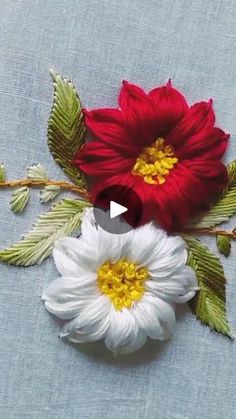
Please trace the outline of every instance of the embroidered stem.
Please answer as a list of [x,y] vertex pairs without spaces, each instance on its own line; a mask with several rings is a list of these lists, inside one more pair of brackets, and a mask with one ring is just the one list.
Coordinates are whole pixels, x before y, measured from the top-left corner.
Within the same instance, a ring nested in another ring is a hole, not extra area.
[[203,228],[201,229],[186,229],[185,228],[184,233],[198,235],[206,235],[213,236],[222,235],[230,238],[234,240],[236,240],[236,230],[230,231],[220,229],[210,228]]
[[72,192],[77,193],[86,199],[89,199],[89,195],[88,191],[82,188],[71,183],[67,182],[52,180],[38,180],[26,179],[23,179],[19,180],[15,180],[4,182],[0,182],[0,187],[7,188],[11,188],[25,186],[32,187],[53,186],[57,186],[61,188],[61,189],[68,190]]

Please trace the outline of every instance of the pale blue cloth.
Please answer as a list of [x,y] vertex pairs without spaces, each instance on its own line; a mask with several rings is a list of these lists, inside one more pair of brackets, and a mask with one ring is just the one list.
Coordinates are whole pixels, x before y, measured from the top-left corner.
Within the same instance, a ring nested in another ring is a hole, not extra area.
[[[23,177],[27,165],[39,161],[49,170],[51,178],[62,178],[62,172],[56,166],[48,150],[46,141],[47,121],[52,100],[52,88],[49,72],[50,67],[72,79],[78,88],[84,105],[90,107],[115,106],[122,79],[127,79],[149,89],[172,78],[175,85],[182,90],[190,102],[213,98],[218,124],[232,134],[227,161],[236,156],[236,12],[234,0],[119,0],[0,0],[0,159],[5,162],[9,178]],[[77,348],[58,339],[59,324],[45,310],[40,300],[43,288],[58,275],[51,259],[40,266],[24,269],[0,265],[0,313],[1,327],[0,350],[0,419],[221,419],[236,418],[236,359],[235,344],[198,323],[186,308],[179,310],[177,328],[173,341],[163,344],[150,342],[137,354],[114,360],[101,343]],[[38,204],[38,191],[31,192],[31,200],[24,216],[14,216],[9,209],[9,192],[0,192],[0,216],[1,247],[16,241],[32,224],[39,212],[49,207]],[[232,255],[227,261],[222,257],[228,278],[228,315],[236,329],[236,271],[235,266],[236,248],[234,243]],[[214,239],[208,239],[208,243],[215,249]]]

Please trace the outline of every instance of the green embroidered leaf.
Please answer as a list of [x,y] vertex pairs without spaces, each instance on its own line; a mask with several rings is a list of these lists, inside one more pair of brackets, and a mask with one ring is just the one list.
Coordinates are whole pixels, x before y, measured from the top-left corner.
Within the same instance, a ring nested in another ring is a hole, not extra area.
[[233,160],[227,167],[229,180],[228,184],[228,188],[231,187],[236,186],[236,160]]
[[30,232],[20,241],[5,249],[0,251],[0,261],[10,264],[20,266],[28,266],[41,263],[46,258],[50,255],[56,240],[62,237],[72,235],[73,232],[79,228],[84,209],[92,204],[81,200],[65,199],[54,205],[50,211],[44,214],[40,215],[36,223]]
[[216,238],[216,241],[217,247],[220,253],[227,257],[230,255],[231,251],[231,241],[229,237],[219,234],[218,234]]
[[75,154],[84,143],[85,131],[85,126],[83,120],[83,115],[80,100],[74,87],[71,82],[57,74],[51,72],[54,84],[54,100],[48,124],[48,143],[50,151],[56,161],[62,168],[68,177],[70,177],[78,186],[86,187],[84,175],[71,163]]
[[0,166],[0,181],[1,183],[5,182],[6,178],[6,176],[5,167],[3,163],[1,163]]
[[233,160],[227,167],[229,178],[228,186],[223,195],[213,207],[199,220],[199,218],[195,223],[191,223],[190,227],[195,228],[206,228],[213,227],[222,223],[228,220],[232,216],[236,213],[236,160]]
[[27,169],[27,178],[33,180],[43,181],[47,181],[48,179],[48,175],[45,168],[39,163],[31,165]]
[[26,205],[29,199],[30,192],[28,187],[25,186],[15,190],[12,194],[11,200],[10,203],[11,209],[13,212],[18,213],[22,212]]
[[57,186],[53,185],[49,185],[40,191],[40,202],[42,203],[46,203],[52,200],[57,197],[61,190],[61,188]]
[[190,302],[190,306],[193,312],[200,321],[216,331],[226,335],[231,338],[234,338],[231,334],[230,329],[226,315],[226,299],[225,288],[226,280],[224,274],[223,268],[218,258],[210,252],[210,250],[197,239],[188,235],[183,235],[189,249],[188,260],[188,265],[194,269],[196,273],[200,290]]

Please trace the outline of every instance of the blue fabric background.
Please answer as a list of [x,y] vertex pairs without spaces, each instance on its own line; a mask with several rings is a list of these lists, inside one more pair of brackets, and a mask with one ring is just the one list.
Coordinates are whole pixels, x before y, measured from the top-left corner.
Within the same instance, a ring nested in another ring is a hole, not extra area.
[[[52,100],[52,86],[49,74],[50,67],[72,79],[78,88],[84,105],[90,107],[115,106],[122,79],[127,79],[149,89],[172,78],[176,86],[184,92],[190,103],[212,97],[219,125],[232,134],[227,161],[236,156],[236,12],[234,0],[89,0],[0,0],[0,160],[5,162],[9,178],[23,177],[27,165],[37,161],[43,163],[53,178],[63,179],[62,171],[56,167],[48,150],[46,141],[47,121]],[[0,321],[1,326],[0,349],[0,415],[1,419],[179,419],[207,419],[236,418],[236,367],[235,344],[199,324],[186,307],[178,310],[178,326],[172,342],[161,344],[150,342],[138,354],[115,359],[99,344],[77,347],[57,339],[59,324],[45,310],[40,300],[43,288],[58,275],[51,259],[39,266],[25,269],[0,265]],[[34,190],[28,207],[24,215],[16,216],[9,211],[9,192],[0,192],[0,246],[4,247],[20,238],[30,227],[38,214],[47,208],[38,203],[38,192]],[[234,243],[232,255],[227,261],[222,257],[228,279],[228,314],[231,322],[236,329],[236,289],[235,266],[236,248]],[[214,239],[205,239],[214,251]]]

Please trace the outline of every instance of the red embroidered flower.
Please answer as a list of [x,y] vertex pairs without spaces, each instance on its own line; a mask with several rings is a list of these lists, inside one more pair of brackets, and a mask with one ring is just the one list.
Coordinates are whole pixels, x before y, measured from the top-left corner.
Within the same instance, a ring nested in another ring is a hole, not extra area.
[[172,87],[170,82],[165,86],[156,88],[147,94],[139,87],[124,81],[119,98],[119,109],[101,109],[89,111],[85,111],[85,123],[98,140],[86,144],[75,157],[75,164],[88,175],[92,175],[94,181],[91,192],[94,199],[102,189],[112,185],[124,185],[133,189],[142,200],[144,212],[143,222],[154,219],[164,228],[170,231],[181,229],[191,217],[195,215],[198,211],[206,208],[209,200],[217,194],[224,188],[227,181],[227,169],[220,161],[226,149],[229,135],[225,134],[221,129],[214,127],[215,117],[212,107],[212,101],[197,103],[189,107],[181,93]]

